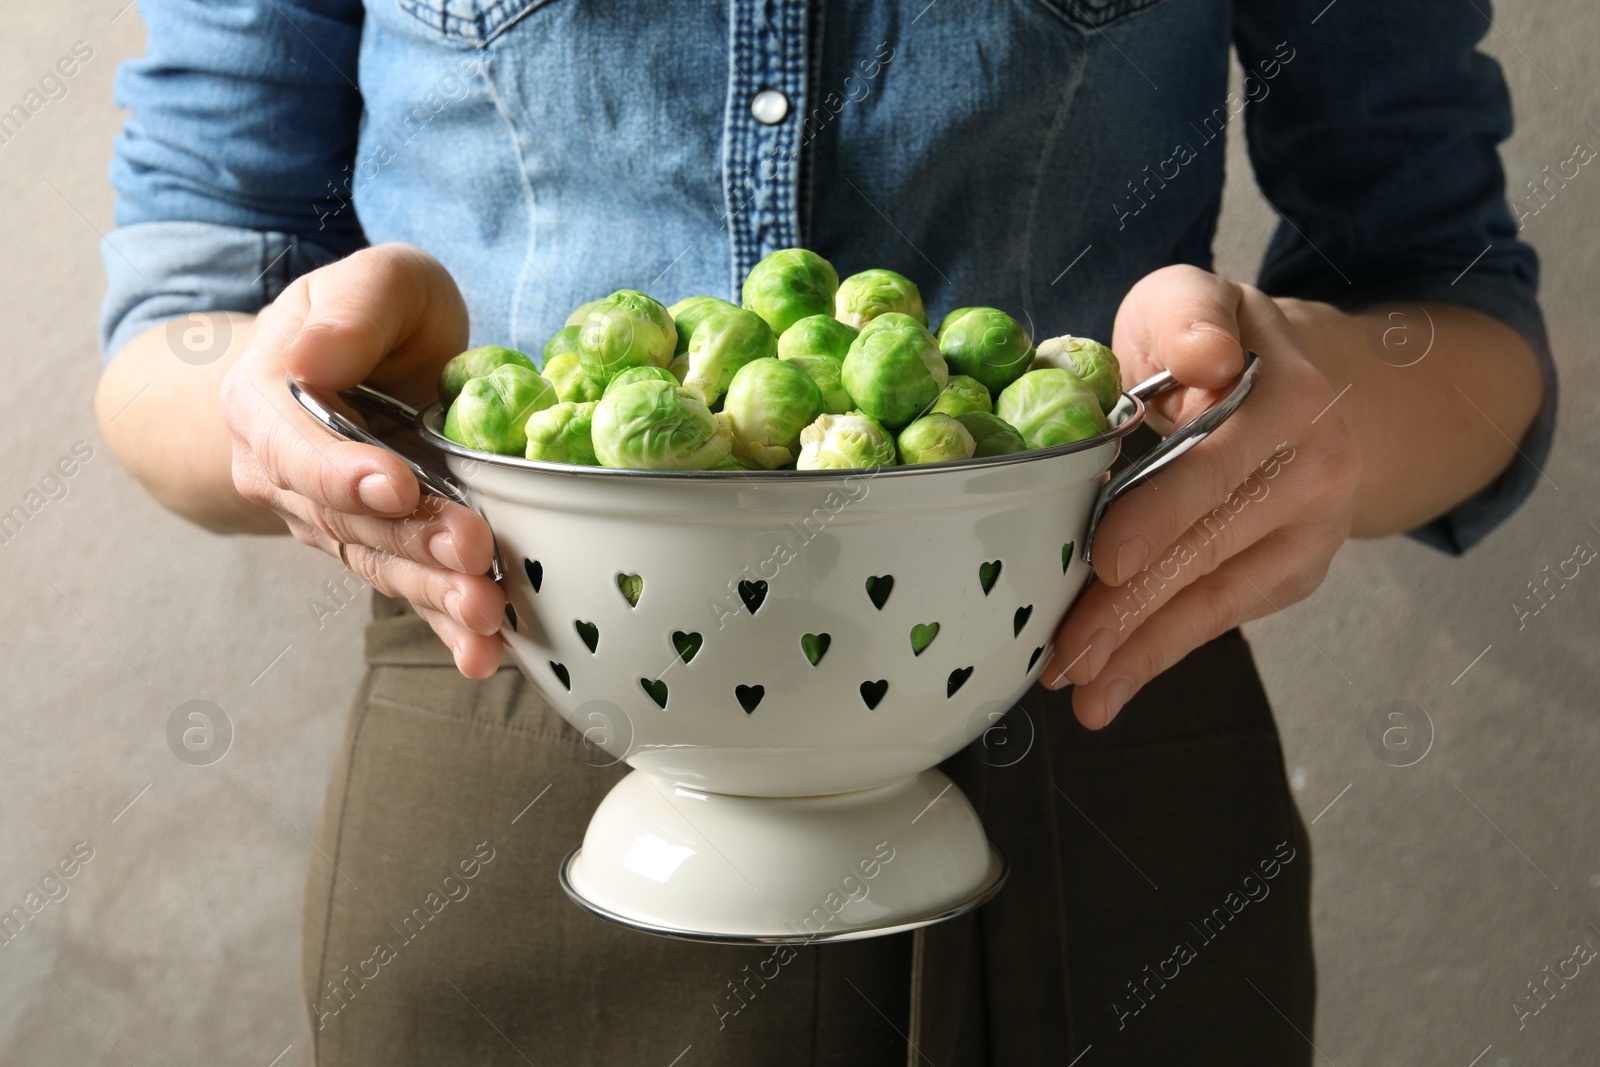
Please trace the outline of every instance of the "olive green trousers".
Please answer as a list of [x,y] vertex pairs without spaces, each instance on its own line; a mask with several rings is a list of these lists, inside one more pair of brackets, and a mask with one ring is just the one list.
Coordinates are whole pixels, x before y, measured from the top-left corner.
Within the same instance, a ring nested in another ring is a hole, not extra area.
[[1307,837],[1287,789],[1278,737],[1246,643],[1236,631],[1208,644],[1145,688],[1107,729],[1093,734],[1075,724],[1066,694],[1034,688],[1005,721],[1005,744],[975,745],[945,764],[1013,865],[1007,887],[978,912],[913,934],[798,948],[712,946],[650,937],[594,918],[566,899],[555,874],[598,803],[627,767],[597,768],[580,738],[512,667],[483,682],[463,679],[427,626],[403,605],[379,597],[366,641],[370,670],[356,700],[330,783],[310,866],[303,921],[303,991],[311,1025],[307,1064],[344,1065],[822,1065],[1253,1064],[1310,1064],[1314,986],[1309,914],[1310,858]]

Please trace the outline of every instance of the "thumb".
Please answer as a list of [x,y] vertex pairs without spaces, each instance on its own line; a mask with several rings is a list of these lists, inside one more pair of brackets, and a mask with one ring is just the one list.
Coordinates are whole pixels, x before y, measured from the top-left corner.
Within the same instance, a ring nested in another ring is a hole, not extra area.
[[390,244],[361,251],[304,277],[308,311],[281,353],[285,369],[298,380],[322,391],[336,391],[364,381],[415,404],[430,400],[439,368],[466,346],[469,316],[454,280],[436,259],[412,245]]
[[1242,372],[1244,360],[1240,321],[1243,287],[1196,267],[1178,265],[1157,270],[1139,281],[1129,292],[1118,309],[1112,346],[1123,366],[1126,386],[1167,369],[1184,385],[1203,390],[1219,390],[1229,385]]

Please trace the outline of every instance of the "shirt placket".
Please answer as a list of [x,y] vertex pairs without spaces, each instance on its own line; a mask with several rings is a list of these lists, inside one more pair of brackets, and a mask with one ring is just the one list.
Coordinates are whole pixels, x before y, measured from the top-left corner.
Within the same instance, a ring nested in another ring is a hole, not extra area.
[[733,293],[737,294],[744,277],[763,256],[776,250],[800,244],[800,118],[805,112],[807,80],[807,4],[802,0],[730,0],[729,82],[724,157],[725,224],[730,242]]

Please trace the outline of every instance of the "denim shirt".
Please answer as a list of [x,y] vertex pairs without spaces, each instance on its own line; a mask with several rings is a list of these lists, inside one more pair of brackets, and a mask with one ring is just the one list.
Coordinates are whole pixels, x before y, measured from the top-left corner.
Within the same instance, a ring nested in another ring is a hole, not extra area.
[[[372,242],[410,241],[436,255],[458,280],[471,314],[471,339],[537,352],[577,304],[627,286],[669,303],[700,292],[736,299],[741,278],[768,251],[800,244],[829,257],[841,274],[886,266],[916,279],[934,318],[957,305],[994,305],[1013,312],[1040,338],[1069,332],[1108,340],[1120,298],[1144,274],[1176,262],[1208,268],[1223,184],[1226,127],[1244,122],[1256,183],[1283,219],[1260,267],[1264,290],[1357,308],[1388,301],[1444,301],[1480,309],[1512,325],[1541,357],[1547,399],[1517,458],[1484,492],[1413,534],[1448,551],[1463,551],[1509,514],[1534,487],[1553,432],[1556,386],[1536,295],[1538,263],[1508,210],[1497,146],[1511,131],[1511,106],[1498,64],[1474,49],[1489,26],[1478,5],[1431,0],[1316,0],[991,0],[978,18],[970,0],[679,0],[635,8],[586,0],[141,0],[149,50],[118,72],[116,102],[133,112],[115,146],[116,226],[102,249],[109,281],[101,334],[106,357],[157,321],[207,309],[258,310],[297,275]],[[1240,93],[1227,88],[1230,44],[1248,75]]]

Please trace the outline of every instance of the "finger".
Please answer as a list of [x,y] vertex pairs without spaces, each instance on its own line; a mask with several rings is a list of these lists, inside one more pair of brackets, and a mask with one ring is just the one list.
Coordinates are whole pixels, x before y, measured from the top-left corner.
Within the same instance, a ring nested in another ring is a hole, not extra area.
[[430,626],[451,651],[459,671],[467,677],[480,679],[492,676],[499,669],[503,648],[503,640],[497,635],[484,635],[464,628],[454,619],[431,609],[418,607],[418,613]]
[[464,303],[450,275],[433,257],[410,245],[391,244],[363,250],[305,277],[307,309],[304,319],[282,349],[285,369],[298,380],[322,390],[334,391],[367,381],[417,404],[430,399],[433,376],[445,361],[466,347],[468,318]]
[[494,549],[493,536],[486,522],[470,509],[430,494],[423,497],[417,508],[404,519],[394,520],[349,513],[305,502],[306,517],[320,525],[335,541],[347,544],[363,544],[426,566],[441,566],[463,574],[482,575],[491,567]]
[[[343,556],[351,570],[381,593],[392,598],[403,598],[420,608],[425,607],[448,616],[469,631],[483,635],[497,634],[503,620],[506,601],[503,591],[486,576],[463,575],[437,567],[425,566],[362,544],[346,544]],[[335,543],[331,548],[336,555],[339,546]]]
[[1148,619],[1110,659],[1094,680],[1075,689],[1072,702],[1077,719],[1089,730],[1105,727],[1139,688],[1193,650],[1242,623],[1259,618],[1308,595],[1323,581],[1334,547],[1315,554],[1309,563],[1302,533],[1280,530],[1265,538],[1212,573],[1199,578]]
[[1124,368],[1124,381],[1129,384],[1169,369],[1182,384],[1204,389],[1221,389],[1237,377],[1243,367],[1243,350],[1239,322],[1242,287],[1214,274],[1192,266],[1178,265],[1157,270],[1138,281],[1120,304],[1114,327],[1112,346]]
[[1167,550],[1118,586],[1094,581],[1074,604],[1056,635],[1056,661],[1063,666],[1045,679],[1045,687],[1055,689],[1070,683],[1082,685],[1096,677],[1117,649],[1126,643],[1138,629],[1190,585],[1285,524],[1286,516],[1294,513],[1290,494],[1274,493],[1271,483],[1253,473],[1241,487],[1229,493],[1224,503],[1182,533]]

